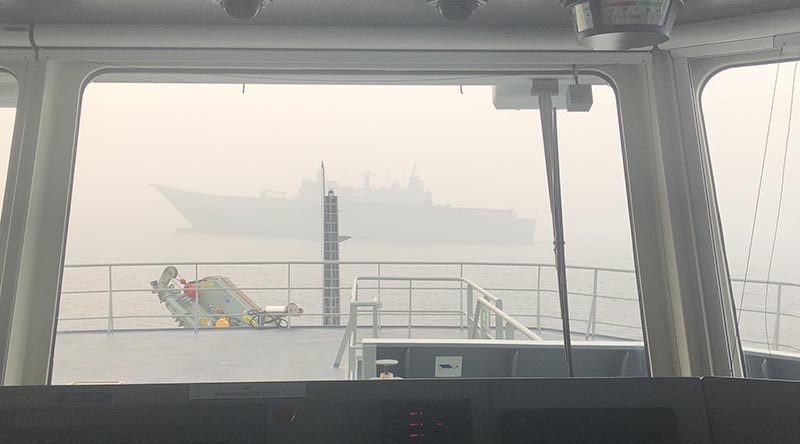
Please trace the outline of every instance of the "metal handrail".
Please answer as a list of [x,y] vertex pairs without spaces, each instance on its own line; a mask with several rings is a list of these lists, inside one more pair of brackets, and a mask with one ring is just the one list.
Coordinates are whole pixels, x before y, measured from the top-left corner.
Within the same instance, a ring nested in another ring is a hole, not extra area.
[[[488,292],[536,293],[535,315],[524,313],[510,315],[516,318],[536,318],[535,330],[541,334],[544,327],[541,321],[550,319],[556,320],[561,318],[542,313],[542,294],[556,294],[556,289],[542,288],[542,269],[553,269],[553,264],[528,262],[428,261],[369,261],[220,261],[86,263],[66,265],[65,269],[87,269],[96,268],[107,272],[109,285],[105,288],[91,288],[83,290],[65,289],[61,295],[95,295],[108,294],[108,312],[105,317],[107,321],[106,331],[111,335],[115,330],[114,319],[145,319],[150,315],[136,315],[120,316],[114,313],[114,296],[119,294],[150,293],[150,287],[134,288],[115,288],[113,284],[114,272],[137,267],[153,267],[171,265],[194,268],[195,279],[199,278],[198,267],[269,266],[286,267],[287,286],[243,286],[236,289],[248,291],[285,291],[287,303],[291,303],[294,291],[307,291],[324,290],[323,286],[294,286],[292,280],[292,266],[318,266],[324,264],[337,263],[342,266],[375,266],[380,277],[381,267],[402,266],[429,266],[458,267],[453,271],[463,277],[465,267],[525,267],[535,269],[536,287],[516,288],[510,286],[484,289]],[[591,298],[589,314],[585,319],[572,318],[586,327],[586,339],[594,338],[597,333],[597,326],[619,327],[634,330],[641,330],[641,325],[627,325],[597,320],[598,302],[611,301],[638,302],[638,298],[633,298],[601,293],[598,287],[598,273],[616,273],[635,276],[634,270],[608,267],[596,267],[576,265],[567,269],[590,271],[594,274],[591,292],[570,291],[570,295],[580,298]],[[768,285],[773,291],[777,286],[777,304],[774,310],[739,308],[737,312],[775,316],[773,339],[768,344],[774,349],[795,347],[780,342],[781,328],[781,319],[800,319],[800,314],[786,312],[782,304],[782,293],[785,288],[800,289],[800,284],[786,281],[767,281],[749,278],[746,283],[759,286]],[[463,297],[465,289],[460,282],[461,288],[431,287],[411,287],[414,292],[437,291],[459,291]],[[65,322],[100,321],[104,316],[72,316],[58,319]],[[377,290],[378,294],[405,288],[381,286],[380,280],[377,287],[362,286],[364,290]],[[741,284],[744,280],[735,278],[730,281],[735,284]],[[461,312],[470,311],[474,308],[461,306]],[[306,312],[307,317],[319,315],[315,313]],[[347,289],[351,287],[340,286],[331,288]],[[293,321],[288,318],[290,328]]]
[[501,331],[504,333],[504,339],[513,339],[513,334],[510,334],[510,327],[522,333],[531,340],[540,341],[543,339],[534,333],[529,329],[497,306],[487,301],[483,298],[478,298],[476,302],[477,304],[474,318],[471,325],[473,330],[471,338],[475,337],[474,329],[477,329],[480,310],[485,309],[491,311],[504,320],[505,326],[502,326],[501,323],[496,324],[495,331],[498,337]]
[[[359,307],[366,307],[370,309],[372,316],[372,331],[374,339],[379,336],[381,321],[381,314],[389,311],[381,311],[381,289],[387,289],[391,288],[404,289],[399,287],[382,287],[381,282],[408,282],[409,298],[408,310],[404,311],[408,314],[408,334],[410,339],[412,326],[412,315],[420,310],[413,310],[413,282],[457,282],[461,284],[467,284],[468,292],[471,296],[471,289],[476,286],[481,293],[489,296],[496,303],[500,300],[487,291],[468,280],[462,277],[455,278],[443,277],[436,278],[428,277],[369,276],[358,276],[353,279],[350,297],[349,318],[333,366],[338,368],[341,364],[345,351],[348,351],[348,372],[355,372],[355,350],[360,347],[357,336],[359,327],[358,323]],[[372,281],[377,283],[378,294],[372,301],[359,301],[359,289],[365,289],[359,285],[364,281]],[[455,312],[461,317],[468,314],[460,310]],[[463,317],[460,325],[463,325]]]
[[[493,312],[496,316],[495,330],[498,339],[513,337],[513,330],[519,331],[532,340],[541,340],[541,338],[503,311],[503,301],[471,280],[462,276],[456,277],[423,277],[401,276],[356,276],[353,280],[350,298],[349,318],[333,365],[334,369],[340,367],[345,351],[348,355],[348,372],[351,379],[355,379],[357,370],[356,353],[361,347],[358,337],[359,323],[359,308],[365,307],[369,309],[372,316],[372,338],[378,338],[380,334],[381,315],[387,312],[383,310],[380,292],[370,301],[359,300],[360,283],[364,281],[383,282],[407,282],[409,290],[408,310],[403,311],[408,314],[408,334],[410,339],[412,324],[412,314],[418,311],[413,309],[413,282],[455,282],[466,285],[467,295],[467,307],[471,308],[475,297],[475,311],[470,310],[466,313],[460,310],[451,312],[467,316],[469,327],[468,331],[470,340],[476,338],[476,331],[478,327],[483,309]],[[481,328],[483,335],[488,335],[489,326]],[[478,293],[476,299],[474,292]]]

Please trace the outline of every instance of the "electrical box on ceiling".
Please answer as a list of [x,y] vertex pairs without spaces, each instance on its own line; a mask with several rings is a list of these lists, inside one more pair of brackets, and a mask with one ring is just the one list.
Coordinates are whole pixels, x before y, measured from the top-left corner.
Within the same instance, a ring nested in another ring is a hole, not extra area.
[[[531,87],[526,85],[502,85],[493,87],[493,104],[496,110],[535,110],[540,108],[538,97],[531,92]],[[552,97],[554,108],[575,112],[589,112],[593,104],[592,85],[586,85],[566,84],[559,87],[559,94]]]

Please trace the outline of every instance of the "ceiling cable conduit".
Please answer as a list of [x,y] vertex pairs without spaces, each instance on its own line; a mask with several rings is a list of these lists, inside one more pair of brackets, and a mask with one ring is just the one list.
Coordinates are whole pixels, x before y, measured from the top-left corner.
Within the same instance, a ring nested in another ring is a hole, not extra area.
[[[478,27],[376,27],[364,26],[342,27],[302,26],[210,25],[206,26],[184,25],[87,25],[35,24],[33,32],[37,45],[42,48],[113,48],[226,49],[332,49],[377,50],[522,50],[586,51],[575,40],[573,31],[568,28]],[[16,35],[1,32],[0,47],[20,45]],[[25,32],[26,47],[28,39]]]

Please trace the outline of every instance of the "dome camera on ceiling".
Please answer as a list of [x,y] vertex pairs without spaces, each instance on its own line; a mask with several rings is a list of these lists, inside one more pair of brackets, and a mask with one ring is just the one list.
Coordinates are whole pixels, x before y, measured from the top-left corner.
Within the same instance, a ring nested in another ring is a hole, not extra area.
[[471,17],[478,8],[485,6],[488,2],[488,0],[427,0],[428,5],[438,10],[441,15],[448,20],[453,21],[463,21]]
[[218,0],[218,2],[228,15],[236,19],[245,20],[250,19],[256,16],[264,6],[272,3],[272,0]]

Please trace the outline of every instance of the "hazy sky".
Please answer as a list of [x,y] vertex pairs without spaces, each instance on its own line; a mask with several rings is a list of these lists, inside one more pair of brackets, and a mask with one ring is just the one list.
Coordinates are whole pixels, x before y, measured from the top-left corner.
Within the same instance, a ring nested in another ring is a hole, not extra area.
[[[521,258],[551,261],[551,228],[538,111],[495,111],[490,87],[426,86],[372,86],[248,85],[244,94],[241,85],[92,84],[86,89],[82,110],[68,256],[82,260],[125,260],[130,256],[157,260],[158,251],[133,253],[141,238],[167,233],[189,225],[149,184],[163,184],[196,191],[237,195],[257,195],[263,188],[295,193],[302,179],[315,176],[320,161],[325,161],[330,179],[360,187],[364,171],[374,171],[373,185],[405,184],[413,164],[437,204],[486,208],[513,208],[520,216],[537,218],[536,245]],[[592,113],[560,113],[560,140],[569,263],[631,267],[630,238],[615,99],[609,87],[595,87],[595,103]],[[775,67],[765,66],[725,71],[709,82],[703,100],[721,209],[734,273],[742,270],[752,217]],[[785,140],[793,64],[783,64],[757,232],[753,269],[765,271],[777,205],[779,170]],[[796,133],[791,136],[790,151],[776,267],[778,275],[798,277],[790,258],[800,244],[796,231],[800,224],[800,183]],[[0,109],[0,147],[8,147],[14,110]],[[223,254],[235,257],[235,248]],[[390,251],[380,257],[392,258]]]
[[[278,86],[248,85],[243,95],[240,85],[141,85],[93,84],[86,90],[80,131],[71,227],[71,251],[87,238],[107,244],[117,242],[107,227],[135,229],[139,232],[189,226],[179,214],[148,184],[164,184],[191,190],[223,194],[255,196],[264,188],[295,194],[302,179],[316,175],[320,161],[325,161],[329,179],[359,187],[366,171],[376,172],[373,185],[405,184],[414,165],[437,204],[468,207],[514,209],[519,215],[538,219],[537,250],[531,249],[525,258],[551,260],[549,210],[538,111],[498,111],[493,108],[491,88],[447,86]],[[630,241],[615,103],[610,88],[597,88],[595,110],[589,114],[562,114],[564,194],[574,248],[591,251],[622,247],[623,253],[609,263],[630,267]],[[596,259],[581,253],[578,264]],[[390,258],[394,252],[386,251],[381,257]]]

